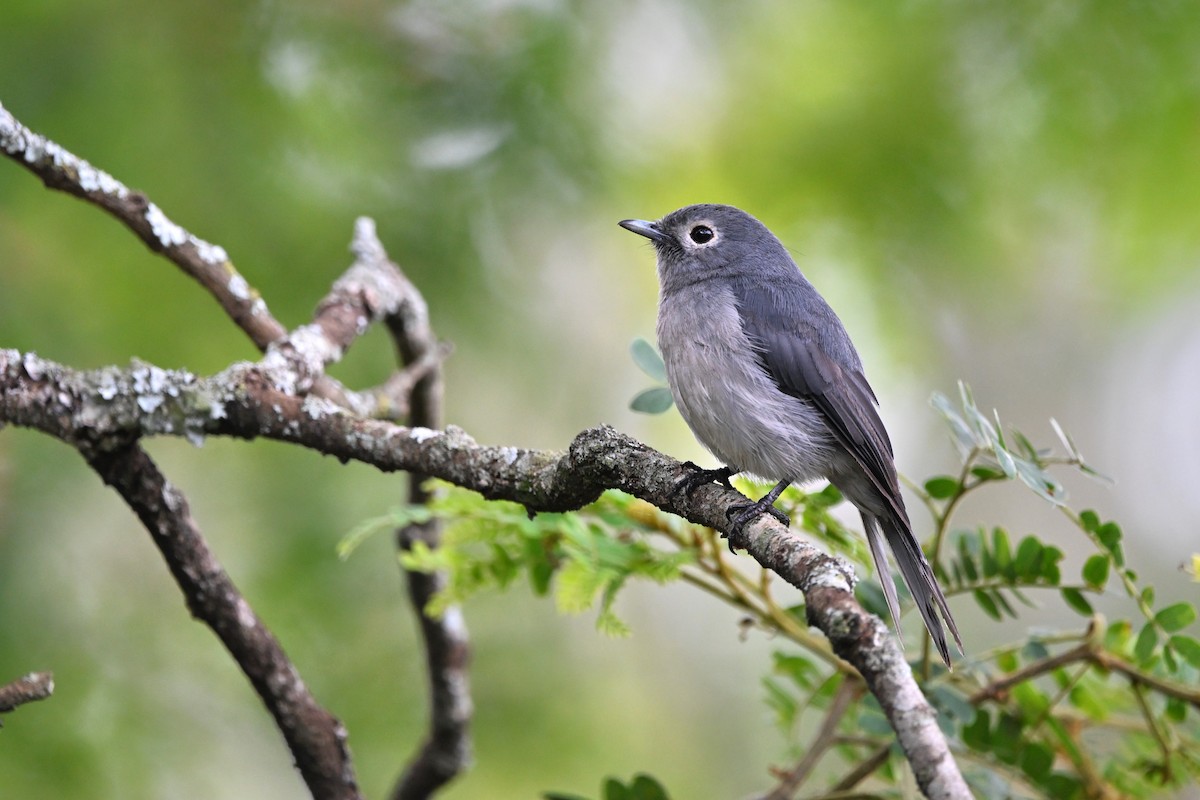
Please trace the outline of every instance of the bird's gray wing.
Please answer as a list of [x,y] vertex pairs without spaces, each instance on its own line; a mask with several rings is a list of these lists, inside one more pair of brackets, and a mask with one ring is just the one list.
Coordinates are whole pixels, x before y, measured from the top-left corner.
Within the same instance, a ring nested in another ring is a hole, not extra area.
[[[898,518],[907,524],[907,516],[900,498],[891,442],[876,408],[876,398],[855,358],[835,358],[826,342],[833,333],[845,336],[839,321],[823,303],[815,308],[789,307],[776,289],[760,285],[744,285],[734,289],[744,331],[754,342],[763,368],[783,392],[812,403],[822,414],[835,438],[859,464]],[[848,342],[842,340],[843,352],[850,353]]]
[[854,459],[888,505],[891,514],[880,518],[863,510],[865,532],[895,627],[899,630],[899,605],[881,547],[881,536],[888,541],[903,578],[944,661],[950,665],[949,653],[938,611],[949,627],[961,653],[962,641],[943,594],[911,528],[900,493],[890,440],[876,409],[877,402],[839,320],[811,288],[790,299],[768,284],[734,286],[734,293],[744,331],[754,342],[762,367],[783,392],[809,402],[820,411],[834,437]]

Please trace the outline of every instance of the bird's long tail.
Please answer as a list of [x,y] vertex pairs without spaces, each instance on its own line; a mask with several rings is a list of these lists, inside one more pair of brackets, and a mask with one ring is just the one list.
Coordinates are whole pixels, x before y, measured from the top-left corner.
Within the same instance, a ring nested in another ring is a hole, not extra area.
[[900,615],[898,598],[883,547],[885,537],[902,577],[906,584],[944,662],[950,667],[950,655],[941,620],[945,620],[961,655],[963,647],[959,632],[931,568],[909,526],[887,517],[882,518],[863,513],[862,518],[870,550],[898,637],[900,633]]

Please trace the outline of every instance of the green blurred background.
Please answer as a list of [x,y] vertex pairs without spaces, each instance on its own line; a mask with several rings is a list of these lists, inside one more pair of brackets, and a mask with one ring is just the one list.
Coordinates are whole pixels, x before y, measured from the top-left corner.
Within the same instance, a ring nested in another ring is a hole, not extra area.
[[[8,0],[0,14],[0,102],[27,125],[141,190],[192,233],[221,245],[287,326],[300,324],[346,265],[353,218],[372,215],[390,252],[427,296],[436,330],[457,347],[448,365],[447,418],[484,442],[560,448],[581,428],[607,421],[681,458],[707,459],[674,413],[649,419],[627,411],[627,400],[647,383],[626,354],[633,336],[653,336],[656,285],[649,246],[615,226],[623,217],[656,217],[689,202],[731,202],[756,214],[781,237],[854,334],[894,435],[901,470],[918,479],[957,466],[927,397],[967,379],[981,402],[1047,444],[1055,415],[1117,487],[1070,482],[1074,501],[1124,523],[1132,561],[1165,600],[1197,597],[1177,565],[1200,546],[1200,413],[1200,47],[1200,5],[1188,2],[841,3],[585,2],[498,0],[439,2],[128,2]],[[5,797],[299,797],[305,792],[266,713],[209,631],[191,621],[146,534],[72,450],[36,433],[9,428],[0,433],[0,682],[39,668],[56,672],[55,697],[12,714],[0,735],[0,786]],[[445,797],[533,797],[548,788],[595,794],[603,775],[652,771],[679,797],[738,797],[769,784],[766,765],[787,762],[792,743],[775,731],[759,687],[774,643],[738,631],[736,613],[686,589],[634,588],[619,606],[634,636],[606,640],[585,617],[565,619],[521,589],[466,606],[474,641],[476,766]],[[382,797],[424,730],[421,660],[388,536],[378,536],[341,563],[334,546],[351,528],[402,500],[403,479],[271,443],[152,441],[149,449],[188,496],[215,550],[324,704],[345,721],[365,792]],[[255,351],[199,288],[99,211],[45,188],[16,164],[0,162],[0,343],[84,368],[138,359],[208,374]],[[1078,546],[1053,512],[1016,490],[967,505],[961,522],[1000,522]],[[387,339],[375,331],[335,373],[361,387],[381,380],[392,363]],[[992,624],[961,602],[969,649],[1021,631]]]

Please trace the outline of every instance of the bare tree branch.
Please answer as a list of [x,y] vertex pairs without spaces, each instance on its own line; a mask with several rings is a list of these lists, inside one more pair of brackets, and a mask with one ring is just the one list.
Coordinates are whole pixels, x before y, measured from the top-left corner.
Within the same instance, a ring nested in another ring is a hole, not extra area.
[[286,328],[271,315],[262,297],[237,271],[223,248],[209,243],[189,233],[172,221],[142,193],[129,188],[112,176],[71,153],[54,142],[28,129],[0,105],[0,151],[39,177],[47,187],[68,193],[100,207],[119,220],[152,250],[161,253],[210,292],[234,321],[261,350],[286,335]]
[[[470,763],[471,747],[468,729],[473,711],[467,669],[469,657],[468,634],[462,610],[455,604],[435,618],[424,610],[447,583],[443,573],[404,571],[410,599],[425,645],[427,675],[430,695],[430,732],[405,768],[391,794],[395,800],[424,800],[460,773]],[[391,412],[406,409],[410,426],[434,429],[442,425],[443,385],[441,363],[445,350],[433,334],[425,301],[417,288],[401,276],[399,296],[384,320],[396,346],[398,359],[403,366],[383,388],[383,397],[389,401]],[[390,262],[370,220],[364,218],[357,221],[352,247],[357,262],[372,272],[400,275],[398,268]],[[408,551],[417,541],[435,549],[440,543],[441,521],[435,519],[408,525],[395,532],[398,548]],[[412,471],[409,476],[408,503],[425,505],[431,497],[424,485],[427,475]]]
[[185,496],[167,481],[140,445],[132,444],[114,449],[93,451],[87,460],[105,482],[113,487],[136,513],[161,552],[192,613],[214,631],[246,675],[275,720],[314,798],[356,800],[359,795],[346,742],[347,734],[343,724],[318,705],[277,640],[256,615],[212,553],[192,517]]
[[0,687],[0,714],[7,713],[24,704],[48,698],[54,691],[53,673],[48,672],[37,672],[27,674],[7,684]]

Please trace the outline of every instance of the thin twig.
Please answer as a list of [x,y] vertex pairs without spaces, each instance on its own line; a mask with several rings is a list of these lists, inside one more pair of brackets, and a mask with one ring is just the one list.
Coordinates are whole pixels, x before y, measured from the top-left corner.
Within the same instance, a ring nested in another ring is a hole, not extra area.
[[47,672],[33,672],[25,675],[7,684],[0,687],[0,713],[7,713],[26,703],[47,699],[54,691],[53,673]]
[[[890,745],[883,745],[869,756],[861,761],[856,768],[846,775],[837,783],[833,786],[830,795],[823,795],[826,797],[837,796],[836,793],[850,791],[886,763],[890,752]],[[965,797],[971,797],[968,793]]]
[[818,730],[800,762],[791,770],[784,774],[779,784],[762,800],[790,800],[807,779],[833,742],[843,717],[854,701],[861,695],[862,684],[853,679],[845,678],[838,688]]

